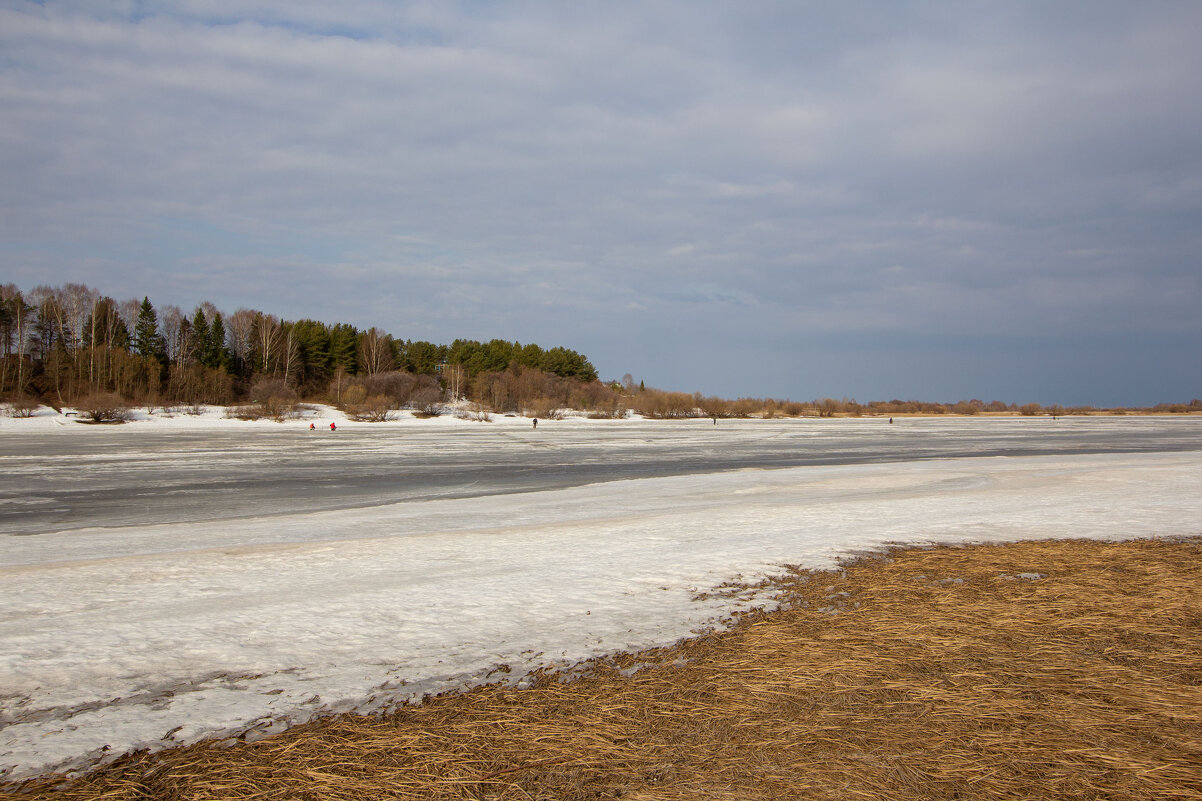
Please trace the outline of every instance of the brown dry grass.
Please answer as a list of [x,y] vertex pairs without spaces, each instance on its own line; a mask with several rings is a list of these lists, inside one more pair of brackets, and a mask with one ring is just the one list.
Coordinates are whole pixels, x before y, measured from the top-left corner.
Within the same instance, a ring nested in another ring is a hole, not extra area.
[[[64,787],[33,782],[5,799],[450,799],[872,799],[1202,799],[1202,540],[1107,543],[1069,541],[902,551],[849,564],[844,572],[801,575],[782,587],[795,608],[746,619],[737,629],[655,652],[627,655],[596,665],[592,675],[566,684],[546,675],[529,691],[494,687],[442,698],[383,719],[345,716],[299,727],[269,739],[225,749],[203,745],[125,759]],[[654,664],[628,677],[619,671],[644,662]],[[1045,574],[1041,579],[1012,578],[1025,571]]]

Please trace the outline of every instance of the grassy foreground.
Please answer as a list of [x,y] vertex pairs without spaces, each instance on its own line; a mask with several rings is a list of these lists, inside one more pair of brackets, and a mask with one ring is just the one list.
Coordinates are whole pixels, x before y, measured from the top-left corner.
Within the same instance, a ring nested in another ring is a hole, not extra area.
[[386,718],[340,717],[302,726],[271,738],[224,749],[206,745],[126,758],[70,784],[32,783],[0,793],[4,799],[523,799],[1010,799],[1202,799],[1202,539],[1107,544],[1077,541],[905,550],[857,561],[834,573],[800,573],[780,586],[791,609],[747,617],[737,628],[670,648],[607,660],[570,684],[545,675],[532,690],[489,688],[441,698]]

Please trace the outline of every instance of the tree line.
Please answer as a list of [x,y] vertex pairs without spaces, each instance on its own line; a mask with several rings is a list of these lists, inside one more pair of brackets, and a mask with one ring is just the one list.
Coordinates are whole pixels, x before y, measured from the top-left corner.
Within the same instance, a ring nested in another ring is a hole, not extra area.
[[558,397],[579,396],[588,384],[604,390],[589,359],[570,349],[496,340],[485,343],[459,338],[449,345],[398,338],[374,326],[365,331],[347,323],[330,323],[309,319],[290,321],[260,310],[241,308],[228,315],[206,300],[189,313],[174,305],[155,306],[148,298],[118,301],[84,284],[68,283],[61,286],[40,286],[26,293],[12,284],[0,285],[0,398],[35,398],[60,407],[90,396],[109,393],[133,403],[233,405],[240,402],[265,403],[270,395],[279,399],[340,397],[344,391],[385,396],[389,403],[431,402],[431,398],[473,399],[485,395],[505,406],[536,393]]
[[[155,306],[148,298],[117,301],[83,284],[68,283],[58,287],[40,286],[25,294],[12,284],[0,285],[0,399],[30,412],[39,401],[59,408],[88,401],[100,417],[114,414],[124,405],[230,405],[239,416],[286,417],[301,399],[330,401],[361,420],[383,420],[393,410],[406,408],[437,415],[449,401],[471,401],[481,414],[518,412],[551,419],[565,409],[582,410],[596,417],[623,417],[630,411],[655,419],[680,418],[886,416],[905,414],[1088,414],[1095,408],[966,400],[950,403],[894,400],[859,403],[853,399],[820,398],[807,402],[758,398],[728,399],[648,388],[627,374],[621,381],[601,382],[587,357],[564,347],[548,348],[497,339],[484,343],[460,338],[447,345],[397,338],[379,329],[305,319],[289,321],[259,310],[241,308],[228,316],[206,300],[189,313],[174,305]],[[1147,411],[1179,413],[1202,412],[1202,399],[1185,404],[1161,404]]]

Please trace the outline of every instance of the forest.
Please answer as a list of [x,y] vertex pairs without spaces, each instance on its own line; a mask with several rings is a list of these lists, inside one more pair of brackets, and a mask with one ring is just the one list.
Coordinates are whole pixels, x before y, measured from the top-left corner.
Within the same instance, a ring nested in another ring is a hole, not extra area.
[[189,313],[174,305],[155,306],[148,298],[118,301],[84,284],[68,283],[58,287],[40,286],[25,294],[14,285],[0,285],[0,397],[19,407],[39,402],[58,407],[69,405],[223,405],[279,417],[303,399],[328,400],[368,419],[381,418],[391,409],[412,408],[436,415],[447,400],[473,400],[496,412],[562,407],[613,412],[620,394],[611,385],[600,384],[595,367],[582,354],[564,347],[544,347],[495,339],[486,343],[459,338],[449,345],[398,338],[374,327],[363,331],[348,323],[304,319],[289,321],[263,311],[241,308],[228,315],[205,301]]
[[[453,409],[485,419],[490,412],[553,418],[572,408],[594,417],[624,417],[631,411],[654,419],[801,416],[819,417],[920,414],[989,414],[1050,415],[1089,414],[1100,409],[971,399],[947,403],[911,400],[860,402],[850,398],[798,401],[748,397],[729,399],[649,388],[630,377],[602,382],[588,358],[572,349],[494,339],[486,343],[458,338],[449,345],[399,338],[379,329],[307,319],[289,321],[259,310],[240,308],[228,316],[206,300],[189,313],[174,305],[155,306],[148,297],[118,301],[84,284],[68,283],[58,287],[40,286],[25,294],[13,284],[0,284],[0,398],[17,417],[31,413],[40,404],[78,408],[95,421],[117,421],[130,406],[167,407],[226,406],[235,417],[288,419],[304,400],[335,404],[357,420],[383,421],[402,408],[429,417]],[[1143,412],[1202,413],[1202,399],[1185,404],[1160,404]]]

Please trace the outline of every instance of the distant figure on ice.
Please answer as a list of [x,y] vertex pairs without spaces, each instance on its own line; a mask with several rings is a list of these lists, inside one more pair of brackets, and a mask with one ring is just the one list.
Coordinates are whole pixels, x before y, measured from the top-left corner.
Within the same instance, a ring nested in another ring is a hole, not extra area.
[[538,424],[538,419],[534,417],[533,422],[533,428],[536,429]]
[[332,431],[336,430],[336,426],[334,422],[331,422],[330,425],[330,430]]
[[893,419],[894,418],[890,417],[888,422],[890,423],[888,424],[893,424]]
[[310,431],[315,430],[315,424],[311,422],[309,428]]

